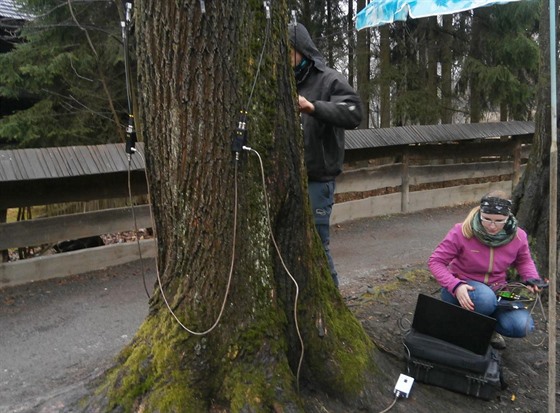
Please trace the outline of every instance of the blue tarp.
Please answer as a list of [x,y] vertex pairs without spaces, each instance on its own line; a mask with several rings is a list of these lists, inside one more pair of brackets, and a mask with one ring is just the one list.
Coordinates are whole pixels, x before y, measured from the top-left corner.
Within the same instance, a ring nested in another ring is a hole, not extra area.
[[409,16],[412,18],[418,18],[456,13],[484,6],[489,6],[495,4],[502,4],[517,0],[503,0],[499,1],[493,0],[435,0],[431,1],[423,0],[373,0],[361,11],[356,15],[356,29],[359,30],[369,27],[373,27],[396,21],[405,21]]

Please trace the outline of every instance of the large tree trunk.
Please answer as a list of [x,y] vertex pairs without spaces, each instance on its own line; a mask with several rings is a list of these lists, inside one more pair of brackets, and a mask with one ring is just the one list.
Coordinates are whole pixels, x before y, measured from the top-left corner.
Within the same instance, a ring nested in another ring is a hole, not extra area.
[[550,100],[550,86],[549,15],[548,1],[543,1],[540,23],[539,44],[541,55],[540,81],[538,89],[537,102],[537,109],[535,119],[535,133],[528,163],[521,180],[515,189],[513,196],[514,208],[518,219],[521,225],[534,240],[531,249],[542,277],[548,277],[549,222],[550,214],[549,206],[550,192],[549,187],[550,165],[551,124],[550,117],[551,113]]
[[[288,11],[285,3],[271,2],[270,38],[262,2],[205,1],[206,13],[202,15],[199,1],[177,2],[146,0],[136,3],[140,114],[146,146],[147,166],[158,244],[158,267],[164,294],[157,289],[150,303],[150,313],[130,345],[124,349],[89,406],[94,411],[100,404],[107,411],[185,412],[224,411],[240,412],[267,411],[303,411],[298,389],[310,386],[353,404],[372,391],[363,389],[374,366],[375,348],[342,299],[332,281],[320,240],[314,229],[308,203],[302,153],[302,139],[295,112],[293,72],[288,63],[287,27]],[[259,152],[263,160],[269,210],[263,192],[258,159],[254,153],[242,153],[237,163],[231,151],[231,139],[242,111],[248,109],[248,145]],[[250,106],[248,101],[263,47],[264,57]],[[268,215],[281,256],[281,260],[269,236]],[[235,248],[231,286],[228,277]],[[186,328],[200,332],[211,330],[208,334],[189,333]],[[164,300],[180,322],[173,317]]]

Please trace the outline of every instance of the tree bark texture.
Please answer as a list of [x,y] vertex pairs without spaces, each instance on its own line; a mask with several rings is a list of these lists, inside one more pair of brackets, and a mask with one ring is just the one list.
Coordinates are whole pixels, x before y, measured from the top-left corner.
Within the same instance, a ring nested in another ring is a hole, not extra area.
[[[158,243],[158,267],[164,295],[156,288],[150,302],[150,313],[131,343],[122,351],[114,367],[106,374],[95,399],[90,399],[90,411],[217,412],[304,411],[298,388],[310,386],[354,404],[364,394],[365,376],[374,371],[375,348],[340,296],[332,282],[321,243],[314,229],[307,197],[302,138],[296,113],[293,73],[288,63],[287,25],[289,13],[285,2],[272,2],[271,18],[268,24],[262,1],[206,1],[204,14],[199,1],[173,1],[145,0],[136,3],[140,116],[146,148],[147,168]],[[232,136],[243,111],[247,111],[248,146],[261,153],[268,196],[263,195],[259,162],[255,153],[242,152],[237,162],[231,151]],[[228,295],[222,316],[214,329],[206,335],[190,334],[173,318],[164,301],[164,296],[177,318],[186,327],[199,333],[209,329],[218,319],[226,291]],[[276,252],[269,233],[268,216],[282,259]],[[230,289],[228,283],[234,245],[235,251]],[[283,262],[297,282],[298,290],[285,269]],[[259,74],[259,59],[264,47],[263,59]]]
[[441,120],[443,124],[450,124],[453,120],[453,103],[452,98],[453,94],[452,83],[453,58],[451,49],[452,43],[452,37],[453,23],[452,16],[446,15],[442,17],[443,23],[440,34],[441,76]]
[[355,44],[354,21],[354,14],[353,1],[348,1],[347,21],[347,27],[346,29],[348,33],[348,83],[356,89],[356,85],[354,81],[354,58],[356,50],[355,49]]
[[548,1],[543,0],[540,23],[539,44],[541,55],[540,80],[538,89],[537,104],[538,109],[535,115],[535,134],[527,166],[521,180],[514,190],[513,199],[515,212],[520,224],[530,235],[532,252],[542,278],[548,277],[548,252],[549,244],[548,240],[550,212],[549,207],[550,192],[549,188],[550,176],[551,113],[550,98],[551,83],[550,83],[549,12]]
[[[438,95],[438,46],[441,37],[438,28],[437,17],[432,17],[427,20],[427,36],[428,40],[427,45],[427,84],[426,88],[429,99],[433,102],[440,102]],[[436,125],[440,119],[441,109],[434,112],[429,112],[426,121]]]
[[379,28],[380,34],[380,63],[379,61],[380,79],[379,86],[380,90],[379,94],[380,108],[380,127],[386,128],[391,126],[391,85],[392,81],[391,74],[392,69],[391,64],[390,34],[388,25],[384,25]]
[[[370,38],[370,34],[369,30],[362,30],[357,33],[357,43],[356,47],[357,51],[356,65],[357,77],[357,88],[362,104],[362,110],[364,115],[360,124],[359,128],[369,128],[369,118],[371,97],[370,74],[370,59],[371,55]],[[362,0],[358,0],[357,5],[357,10],[359,11],[365,8],[365,2]]]
[[[470,123],[477,123],[481,121],[482,115],[482,91],[478,72],[470,71],[469,78],[469,87],[470,95],[469,97]],[[472,25],[470,43],[469,58],[476,61],[479,61],[481,57],[481,38],[482,24],[479,10],[473,10],[473,21]]]

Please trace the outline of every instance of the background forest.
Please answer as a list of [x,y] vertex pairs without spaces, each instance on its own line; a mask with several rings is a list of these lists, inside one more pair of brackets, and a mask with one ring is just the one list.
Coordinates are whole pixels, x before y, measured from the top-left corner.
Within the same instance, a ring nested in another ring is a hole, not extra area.
[[[540,1],[528,0],[440,17],[412,20],[357,32],[354,27],[354,15],[365,6],[366,1],[290,0],[287,5],[295,12],[295,18],[306,26],[330,65],[343,72],[360,94],[369,114],[362,123],[361,128],[426,124],[518,120],[532,120],[535,112],[539,61],[538,37]],[[42,147],[123,142],[130,112],[134,112],[134,26],[129,48],[132,88],[126,89],[124,37],[121,24],[124,20],[123,2],[115,0],[1,0],[4,9],[12,3],[18,10],[18,16],[3,16],[0,22],[1,49],[0,58],[0,148],[19,147]]]

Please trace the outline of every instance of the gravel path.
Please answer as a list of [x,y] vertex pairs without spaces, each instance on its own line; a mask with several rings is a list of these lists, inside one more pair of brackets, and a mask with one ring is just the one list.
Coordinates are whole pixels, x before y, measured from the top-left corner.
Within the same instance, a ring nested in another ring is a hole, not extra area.
[[[67,397],[77,397],[84,393],[83,383],[100,374],[132,337],[148,311],[148,299],[145,291],[140,261],[105,270],[57,280],[51,280],[0,290],[0,413],[45,413],[63,411]],[[415,265],[425,261],[433,249],[453,224],[462,220],[471,207],[463,206],[352,221],[333,227],[331,244],[332,254],[339,273],[342,293],[346,296],[357,294],[367,288],[374,279],[391,269]],[[154,286],[155,266],[151,259],[144,262],[147,286]]]

